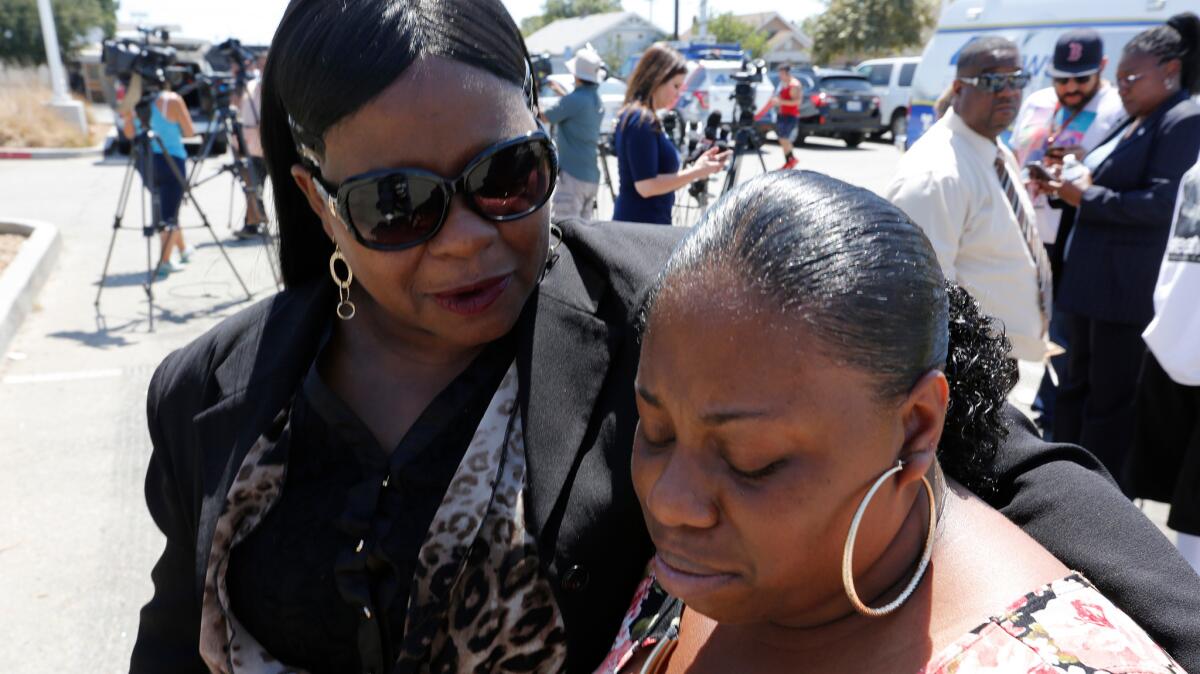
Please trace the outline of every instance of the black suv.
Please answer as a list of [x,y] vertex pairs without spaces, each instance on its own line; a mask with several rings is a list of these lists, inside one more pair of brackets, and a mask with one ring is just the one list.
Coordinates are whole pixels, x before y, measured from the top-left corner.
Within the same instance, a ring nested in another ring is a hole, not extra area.
[[820,136],[840,138],[851,148],[857,147],[867,136],[880,128],[880,99],[875,94],[867,77],[850,71],[817,68],[811,71],[797,73],[796,77],[802,82],[804,89],[800,110],[800,121],[795,137],[796,144],[802,144],[807,136]]

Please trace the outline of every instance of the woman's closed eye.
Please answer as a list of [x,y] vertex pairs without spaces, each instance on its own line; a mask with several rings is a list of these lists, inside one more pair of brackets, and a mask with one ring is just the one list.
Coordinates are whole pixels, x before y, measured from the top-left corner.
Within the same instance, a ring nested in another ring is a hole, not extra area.
[[666,432],[655,430],[647,430],[644,424],[639,424],[637,432],[641,437],[642,442],[648,447],[654,449],[664,449],[674,442],[674,436],[670,432]]
[[752,481],[760,481],[774,474],[786,464],[786,459],[781,459],[777,460],[755,469],[743,469],[734,464],[730,459],[726,458],[725,461],[727,465],[734,474],[740,478]]

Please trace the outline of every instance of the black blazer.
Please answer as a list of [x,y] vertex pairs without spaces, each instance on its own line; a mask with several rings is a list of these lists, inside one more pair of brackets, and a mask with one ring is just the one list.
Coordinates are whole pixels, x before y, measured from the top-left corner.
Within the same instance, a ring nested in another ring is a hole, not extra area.
[[[1057,289],[1056,305],[1059,309],[1099,320],[1146,326],[1153,317],[1152,294],[1164,253],[1181,176],[1196,163],[1200,150],[1200,108],[1184,91],[1160,105],[1128,139],[1121,141],[1093,174],[1093,186],[1084,192],[1066,254],[1063,277]],[[1113,132],[1101,145],[1127,130],[1128,122]]]
[[[606,653],[652,551],[630,480],[629,455],[637,417],[632,394],[639,353],[633,320],[645,290],[684,230],[678,228],[613,224],[589,225],[566,221],[558,260],[526,309],[535,313],[531,331],[521,335],[518,360],[528,459],[528,523],[536,538],[567,627],[570,672],[591,673]],[[203,672],[198,643],[203,574],[217,516],[231,480],[249,447],[295,390],[315,356],[320,336],[336,302],[330,283],[288,290],[230,319],[164,361],[153,378],[148,397],[149,426],[154,447],[145,485],[150,512],[167,537],[166,549],[153,570],[154,596],[143,609],[131,667],[133,672]],[[1024,418],[1012,410],[1013,432],[995,467],[1001,487],[993,503],[1072,567],[1080,569],[1148,628],[1187,665],[1200,671],[1200,581],[1154,527],[1120,494],[1095,458],[1075,446],[1041,444]]]

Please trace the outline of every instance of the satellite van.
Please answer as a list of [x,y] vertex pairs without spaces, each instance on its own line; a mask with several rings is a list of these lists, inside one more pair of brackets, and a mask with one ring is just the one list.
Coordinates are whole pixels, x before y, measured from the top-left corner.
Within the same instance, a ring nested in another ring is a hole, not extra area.
[[1145,29],[1162,24],[1175,13],[1197,10],[1197,0],[946,0],[932,38],[926,46],[913,80],[908,127],[904,147],[909,147],[937,120],[933,107],[938,97],[953,82],[958,55],[967,44],[980,37],[997,36],[1010,39],[1019,46],[1024,70],[1032,76],[1025,94],[1050,86],[1052,81],[1046,71],[1051,61],[1056,41],[1064,31],[1091,27],[1101,35],[1109,65],[1102,75],[1112,83],[1121,51],[1131,38]]

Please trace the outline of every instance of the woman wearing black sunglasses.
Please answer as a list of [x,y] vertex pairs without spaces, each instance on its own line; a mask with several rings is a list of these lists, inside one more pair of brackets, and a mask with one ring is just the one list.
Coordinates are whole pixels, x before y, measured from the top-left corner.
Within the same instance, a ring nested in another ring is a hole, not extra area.
[[[154,570],[155,595],[143,610],[132,665],[133,672],[558,672],[591,672],[606,654],[652,551],[628,473],[636,415],[632,386],[638,363],[635,317],[644,291],[678,239],[679,229],[565,222],[552,234],[546,203],[554,186],[555,153],[536,124],[533,83],[521,34],[499,0],[293,0],[275,36],[263,83],[262,133],[279,221],[284,292],[226,322],[165,361],[152,381],[148,404],[153,453],[145,486],[149,508],[168,543]],[[1127,532],[1104,556],[1120,570],[1141,566],[1129,590],[1147,582],[1176,588],[1171,547],[1109,487],[1077,448],[1043,446],[1020,424],[989,469],[1000,486],[1000,506],[1099,583],[1116,577],[1097,568],[1090,531],[1072,514],[1081,504]],[[1166,610],[1146,622],[1169,634],[1185,621]],[[1121,550],[1155,551],[1150,563],[1133,563]],[[1057,498],[1054,485],[1068,482],[1080,501]]]

